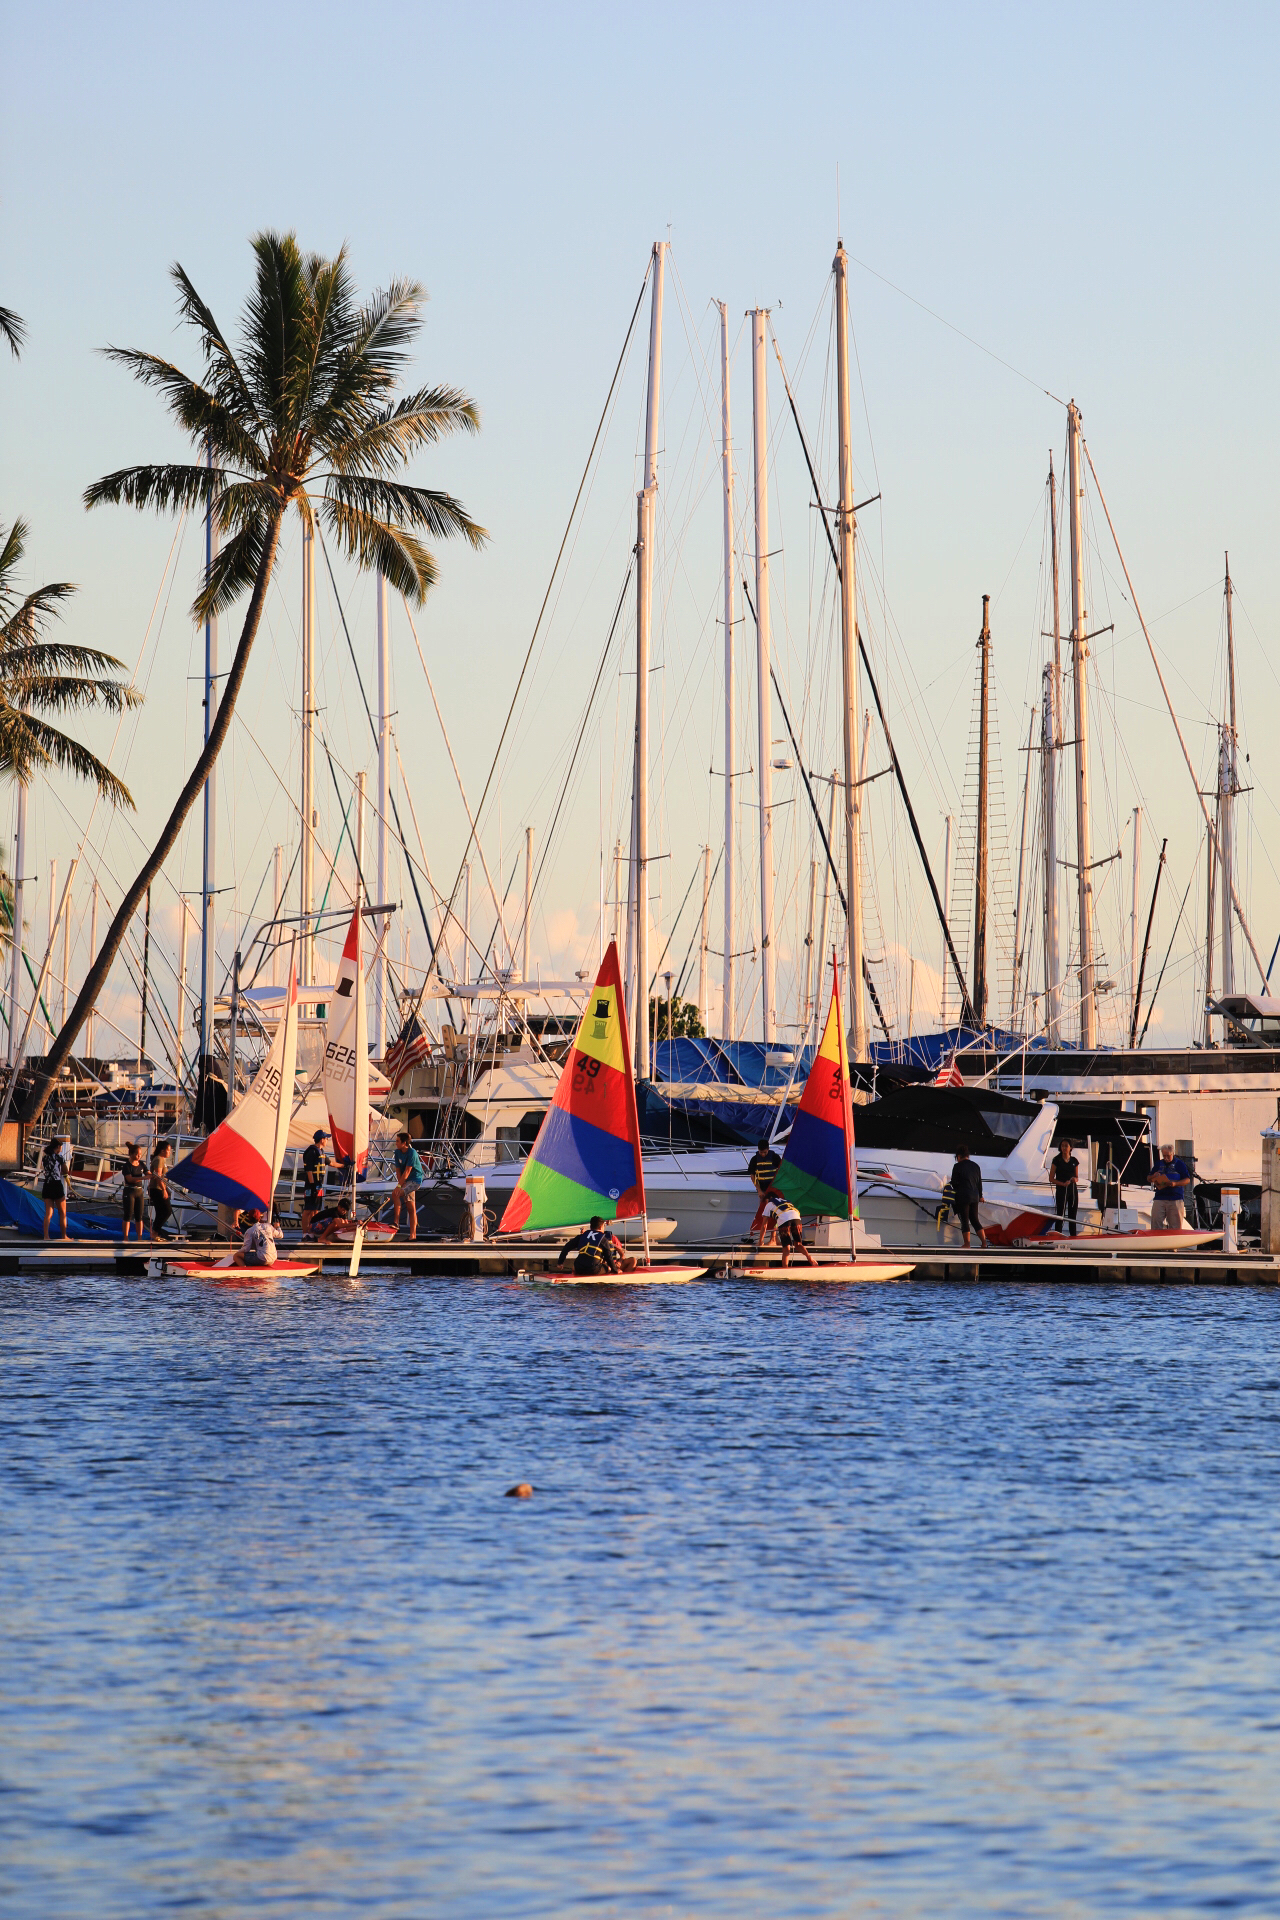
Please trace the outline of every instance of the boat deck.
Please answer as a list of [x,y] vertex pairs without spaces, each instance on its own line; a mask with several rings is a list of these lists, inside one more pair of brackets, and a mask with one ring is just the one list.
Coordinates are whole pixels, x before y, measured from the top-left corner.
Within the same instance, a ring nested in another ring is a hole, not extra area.
[[[1241,1285],[1280,1285],[1280,1256],[1260,1253],[1189,1250],[1184,1253],[1129,1255],[1113,1251],[1089,1253],[1083,1240],[1076,1249],[1033,1254],[1018,1249],[959,1250],[939,1249],[868,1250],[867,1258],[912,1261],[915,1281]],[[97,1241],[45,1242],[8,1233],[0,1235],[0,1275],[102,1271],[137,1277],[158,1259],[215,1258],[231,1250],[228,1245],[204,1240],[128,1244]],[[504,1248],[497,1242],[402,1241],[368,1244],[361,1258],[361,1270],[465,1278],[545,1271],[557,1263],[558,1249]],[[708,1279],[720,1279],[749,1259],[754,1266],[776,1264],[776,1258],[718,1243],[653,1248],[654,1266],[705,1264]],[[315,1259],[321,1272],[336,1277],[347,1273],[351,1250],[349,1245],[320,1246],[289,1240],[281,1243],[282,1257]],[[805,1266],[793,1262],[786,1272],[799,1283],[805,1279]]]

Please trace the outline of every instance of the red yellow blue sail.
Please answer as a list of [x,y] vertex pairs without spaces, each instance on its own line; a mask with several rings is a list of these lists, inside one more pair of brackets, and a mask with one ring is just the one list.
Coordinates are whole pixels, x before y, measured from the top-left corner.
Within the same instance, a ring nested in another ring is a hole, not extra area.
[[783,1162],[773,1182],[775,1189],[805,1214],[858,1218],[855,1147],[850,1078],[840,999],[838,970],[835,964],[832,998],[824,1034],[811,1068],[785,1150]]
[[497,1230],[501,1233],[585,1224],[594,1214],[608,1220],[639,1216],[645,1211],[638,1118],[627,1025],[616,945],[610,942],[552,1102]]

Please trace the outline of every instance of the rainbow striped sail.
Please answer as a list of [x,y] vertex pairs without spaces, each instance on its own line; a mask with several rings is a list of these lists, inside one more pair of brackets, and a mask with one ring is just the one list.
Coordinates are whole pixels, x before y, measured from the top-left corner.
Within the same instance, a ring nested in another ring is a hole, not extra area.
[[638,1117],[626,1017],[616,945],[610,942],[551,1104],[498,1228],[500,1233],[585,1224],[594,1214],[612,1220],[645,1214]]
[[774,1187],[804,1214],[858,1218],[856,1168],[851,1090],[845,1035],[841,1014],[838,969],[833,961],[833,993],[825,1030],[808,1077]]

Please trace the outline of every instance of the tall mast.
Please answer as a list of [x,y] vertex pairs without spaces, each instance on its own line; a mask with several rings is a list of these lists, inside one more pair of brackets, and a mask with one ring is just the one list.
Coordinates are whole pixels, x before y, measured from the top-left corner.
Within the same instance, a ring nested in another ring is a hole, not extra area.
[[189,908],[186,896],[179,892],[178,901],[180,924],[178,985],[174,1046],[175,1122],[181,1128],[181,1107],[184,1078],[183,1038],[186,1014],[188,956],[188,928]]
[[[389,898],[391,739],[390,642],[388,587],[382,572],[376,575],[376,627],[378,706],[378,732],[376,854],[376,904],[383,905]],[[393,1037],[388,1030],[388,972],[385,954],[385,937],[390,921],[384,917],[378,925],[378,936],[383,942],[383,953],[374,966],[374,1015],[371,1041],[374,1058],[380,1058]]]
[[1139,968],[1139,940],[1142,810],[1140,806],[1133,809],[1132,895],[1131,902],[1131,949],[1130,970],[1131,990],[1136,997]]
[[[96,877],[92,883],[91,900],[90,953],[91,959],[96,957],[99,897],[100,893],[99,883]],[[88,1015],[87,1028],[87,1044],[89,1058],[96,1058],[96,1000]]]
[[1044,895],[1044,927],[1045,1031],[1052,1044],[1061,1039],[1062,985],[1060,950],[1057,778],[1058,756],[1063,746],[1059,568],[1056,480],[1051,449],[1048,482],[1049,489],[1052,578],[1053,657],[1045,669],[1042,720],[1042,787],[1045,872]]
[[530,978],[531,936],[531,920],[534,856],[534,827],[527,826],[525,832],[525,865],[521,968],[521,980],[527,984]]
[[648,853],[649,690],[653,572],[656,521],[658,416],[660,393],[663,299],[666,243],[654,242],[652,252],[652,289],[646,418],[644,484],[638,498],[637,573],[635,763],[633,785],[633,837],[635,993],[634,1038],[636,1073],[648,1078],[650,1070],[648,923]]
[[989,622],[989,595],[984,594],[982,628],[979,640],[980,654],[980,730],[975,862],[974,958],[973,1005],[976,1022],[980,1029],[986,1024],[987,995],[988,831],[990,627]]
[[725,756],[724,857],[724,913],[722,1007],[722,1029],[725,1040],[736,1039],[734,1015],[735,973],[734,951],[735,897],[735,832],[733,768],[735,738],[734,575],[733,478],[730,403],[730,375],[727,304],[720,301],[722,396],[723,536]]
[[[825,977],[825,962],[830,911],[831,883],[831,862],[825,859],[822,864],[823,874],[823,893],[816,953],[813,1000],[815,1017],[820,1008],[822,996],[822,983]],[[834,842],[838,775],[834,767],[831,776],[828,811],[827,843],[830,848]],[[804,1039],[810,1038],[808,1030]]]
[[[216,875],[217,761],[210,766],[203,790],[202,897],[201,932],[200,1053],[197,1088],[213,1067],[216,936],[215,910]],[[212,613],[205,620],[204,740],[206,745],[215,720],[218,671],[218,621]],[[206,582],[210,578],[219,543],[211,495],[206,504],[205,546]],[[99,887],[94,883],[94,931],[91,945],[96,958],[96,911]],[[211,443],[206,445],[206,465],[212,473],[213,459]]]
[[[944,891],[943,895],[945,919],[948,927],[951,919],[952,893],[954,817],[949,813],[945,818]],[[946,934],[944,929],[942,952],[940,999],[940,1025],[945,1029],[947,1022],[948,990],[949,986],[949,955]]]
[[1068,405],[1072,618],[1071,636],[1075,717],[1076,833],[1079,927],[1080,1044],[1090,1050],[1096,1046],[1096,1015],[1088,748],[1088,715],[1086,668],[1088,653],[1087,612],[1084,605],[1083,478],[1081,459],[1081,416],[1073,401]]
[[856,623],[856,532],[850,414],[849,337],[847,255],[839,238],[834,262],[836,310],[839,465],[838,542],[840,561],[842,690],[845,778],[845,815],[848,978],[850,998],[850,1053],[853,1060],[865,1060],[868,1041],[865,1006],[859,792],[857,785],[856,732],[860,699]]
[[314,984],[314,934],[313,930],[315,814],[314,789],[315,641],[315,579],[314,528],[309,520],[304,522],[302,551],[303,563],[301,746],[301,812],[300,905],[301,927],[300,976],[301,984]]
[[8,1043],[8,1060],[11,1065],[17,1065],[20,1026],[21,980],[23,940],[23,908],[26,854],[27,786],[25,781],[18,780],[15,858],[12,893],[11,967]]
[[1024,876],[1028,830],[1030,795],[1030,782],[1036,715],[1034,708],[1030,719],[1026,754],[1015,904],[1014,946],[1009,1024],[1011,1029],[1015,1028],[1019,988],[1022,975]]
[[284,908],[284,849],[282,845],[275,845],[273,861],[273,916],[277,924],[274,931],[271,968],[271,985],[278,987],[284,984],[282,976],[283,949],[279,924]]
[[1235,993],[1232,906],[1232,889],[1234,877],[1233,815],[1235,794],[1239,790],[1236,691],[1232,612],[1232,586],[1229,569],[1229,555],[1224,555],[1229,703],[1227,723],[1221,731],[1219,762],[1219,837],[1222,872],[1221,905],[1222,995]]
[[767,476],[767,403],[765,339],[768,309],[754,309],[751,314],[753,330],[753,441],[755,566],[757,649],[761,964],[762,1036],[766,1047],[775,1040],[775,966],[773,940],[774,901],[772,844],[770,630]]
[[709,914],[710,906],[711,852],[710,845],[703,848],[704,859],[703,892],[700,934],[699,981],[699,1015],[705,1032],[709,1032]]
[[1205,1046],[1212,1045],[1212,1023],[1208,1007],[1214,996],[1214,919],[1217,854],[1213,826],[1211,822],[1206,826],[1207,870],[1205,957],[1205,1007],[1203,1037]]

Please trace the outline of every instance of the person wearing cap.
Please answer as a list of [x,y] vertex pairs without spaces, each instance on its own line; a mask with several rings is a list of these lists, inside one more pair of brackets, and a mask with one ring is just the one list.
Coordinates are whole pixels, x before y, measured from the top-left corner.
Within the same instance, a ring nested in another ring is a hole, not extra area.
[[244,1216],[247,1226],[241,1246],[241,1258],[244,1265],[270,1267],[276,1263],[278,1256],[276,1242],[281,1230],[269,1221],[265,1221],[258,1209],[252,1209]]
[[317,1129],[313,1136],[313,1142],[303,1153],[304,1191],[300,1222],[303,1232],[309,1232],[314,1216],[323,1208],[327,1169],[327,1158],[323,1143],[329,1137],[325,1130]]

